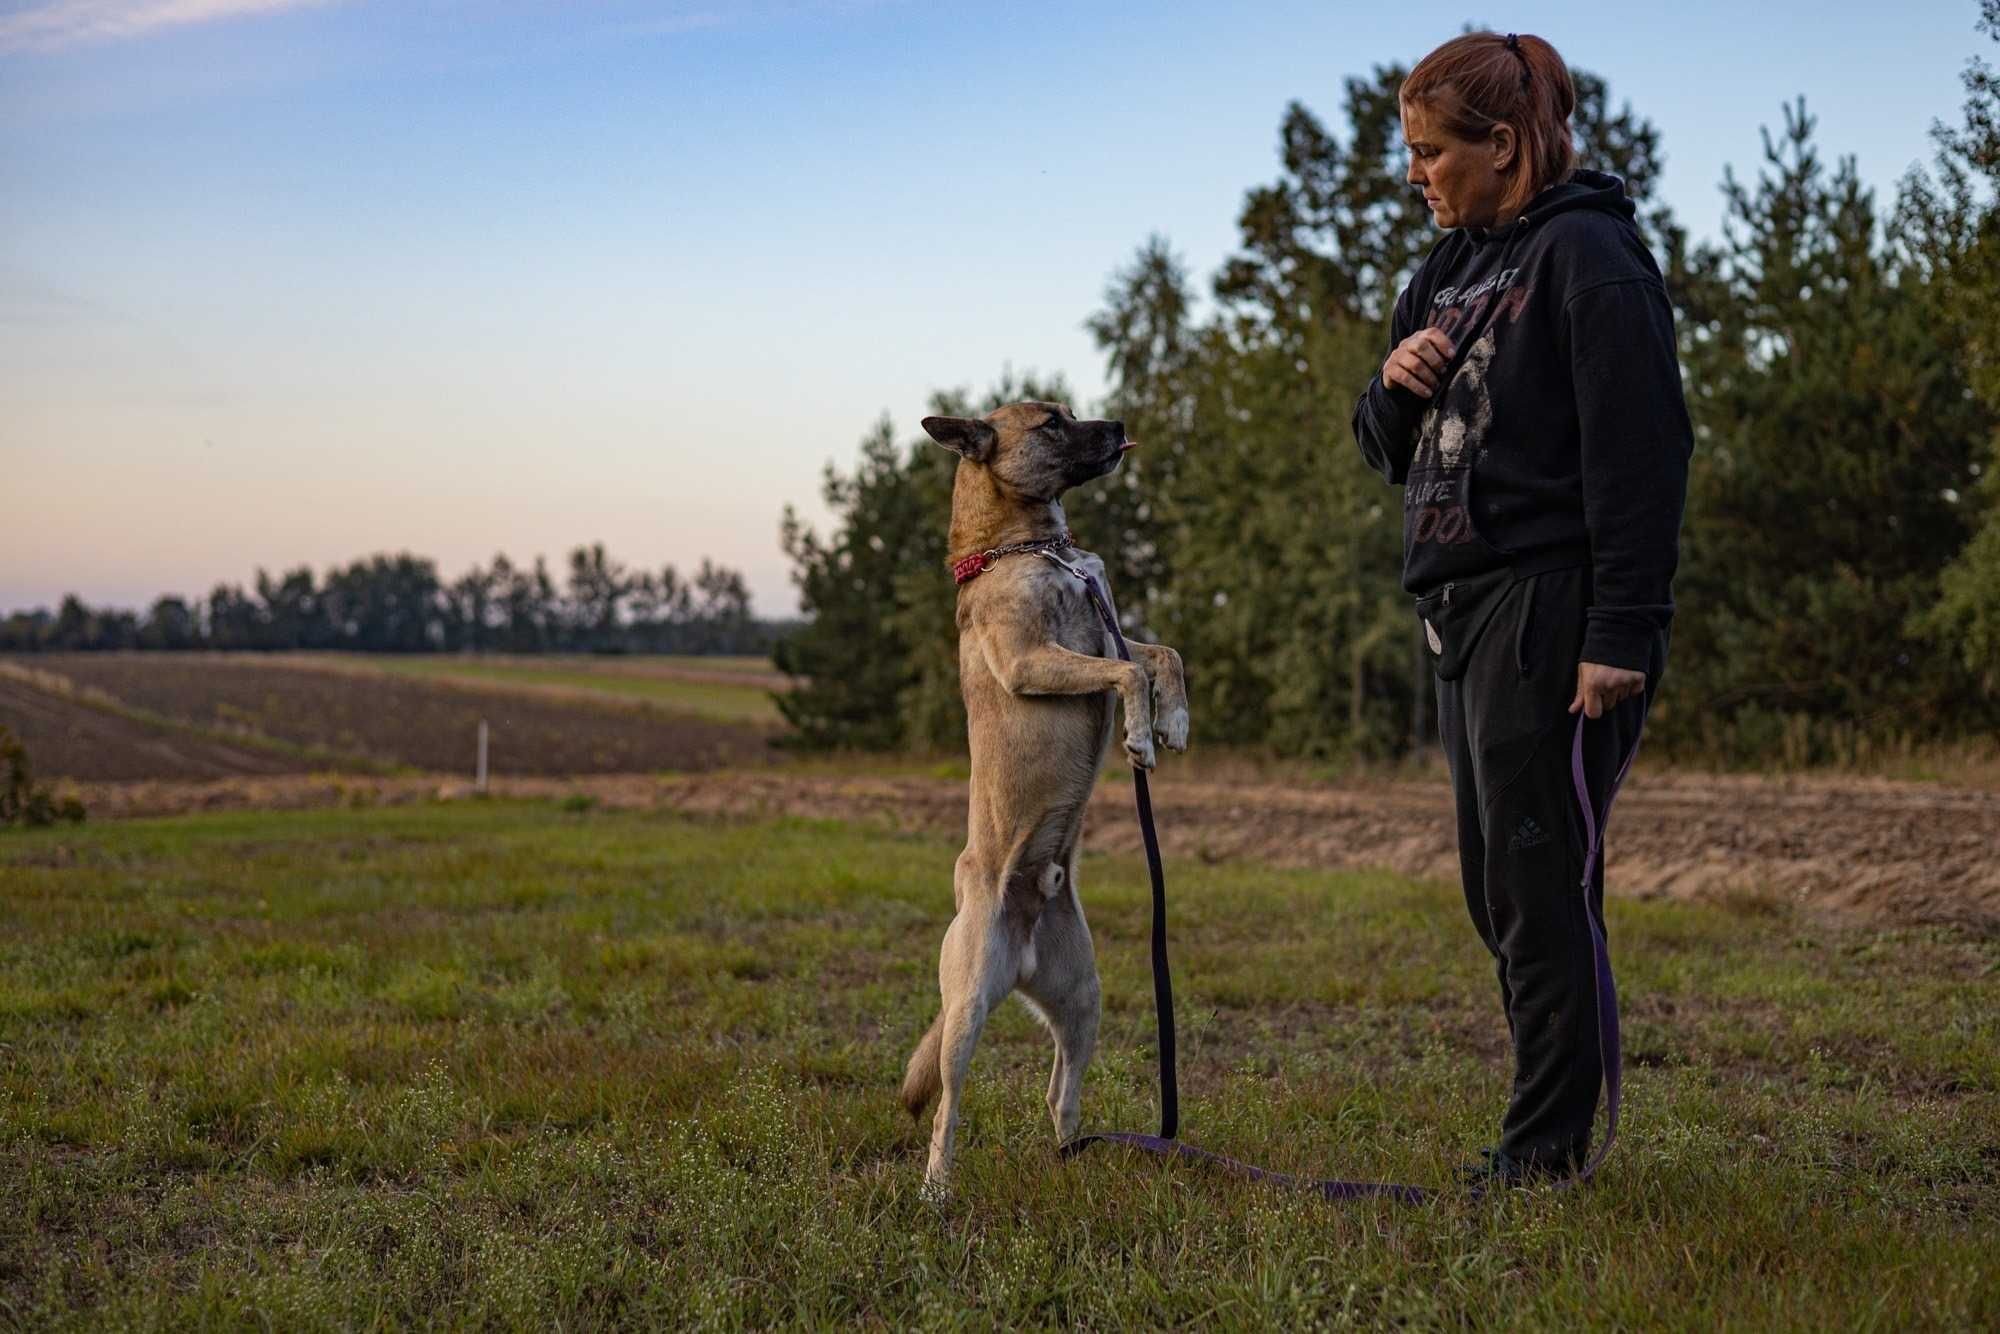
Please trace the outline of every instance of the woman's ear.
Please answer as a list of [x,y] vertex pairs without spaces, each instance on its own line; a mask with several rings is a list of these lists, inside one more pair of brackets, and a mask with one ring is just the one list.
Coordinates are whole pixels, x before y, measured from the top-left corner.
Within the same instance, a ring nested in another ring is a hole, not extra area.
[[1493,165],[1496,172],[1505,172],[1511,167],[1519,150],[1518,136],[1511,125],[1503,122],[1494,126],[1491,132],[1491,142],[1494,154]]

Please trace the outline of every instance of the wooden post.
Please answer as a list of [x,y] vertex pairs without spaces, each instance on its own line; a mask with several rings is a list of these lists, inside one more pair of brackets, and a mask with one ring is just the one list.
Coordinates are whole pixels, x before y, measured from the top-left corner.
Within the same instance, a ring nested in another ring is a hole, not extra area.
[[478,728],[476,778],[476,790],[483,794],[487,791],[488,768],[488,741],[489,731],[487,721],[481,718]]

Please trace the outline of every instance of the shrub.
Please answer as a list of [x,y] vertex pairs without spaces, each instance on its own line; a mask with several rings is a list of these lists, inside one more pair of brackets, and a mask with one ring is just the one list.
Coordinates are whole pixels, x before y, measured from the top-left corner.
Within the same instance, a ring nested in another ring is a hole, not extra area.
[[0,725],[0,762],[5,768],[4,781],[0,781],[0,826],[15,825],[36,827],[52,825],[62,820],[81,822],[85,816],[84,808],[75,797],[56,797],[46,785],[35,784],[25,745],[5,725]]

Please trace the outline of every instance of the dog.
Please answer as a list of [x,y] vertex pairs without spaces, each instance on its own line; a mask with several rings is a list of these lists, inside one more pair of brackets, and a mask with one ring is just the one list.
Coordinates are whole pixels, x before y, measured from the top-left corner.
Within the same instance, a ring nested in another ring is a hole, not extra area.
[[[968,839],[954,869],[955,916],[945,934],[939,959],[940,1012],[908,1061],[900,1097],[914,1119],[937,1096],[924,1185],[934,1195],[947,1188],[968,1067],[984,1021],[1016,989],[1051,1032],[1056,1047],[1046,1100],[1059,1143],[1078,1132],[1081,1082],[1094,1050],[1100,1014],[1100,990],[1092,943],[1078,894],[1077,869],[1083,812],[1114,730],[1114,700],[1124,707],[1124,755],[1137,769],[1153,769],[1157,746],[1183,752],[1188,741],[1188,705],[1181,657],[1171,648],[1126,640],[1134,661],[1124,662],[1080,581],[1034,551],[982,556],[1019,543],[1059,543],[1068,533],[1059,499],[1068,489],[1113,472],[1132,445],[1121,421],[1077,419],[1064,404],[1028,401],[1003,406],[981,419],[932,416],[921,423],[932,440],[957,453],[949,533],[960,581],[956,610],[961,686],[967,713],[971,763]],[[1094,554],[1064,545],[1052,553],[1105,583],[1103,562]]]

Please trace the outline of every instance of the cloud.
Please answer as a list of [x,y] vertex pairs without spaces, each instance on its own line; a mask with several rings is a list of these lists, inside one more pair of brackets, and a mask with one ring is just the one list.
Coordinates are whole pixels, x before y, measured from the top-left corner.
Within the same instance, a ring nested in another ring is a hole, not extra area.
[[74,45],[122,40],[147,35],[159,30],[324,5],[338,0],[47,0],[40,4],[0,15],[0,52],[54,50]]

